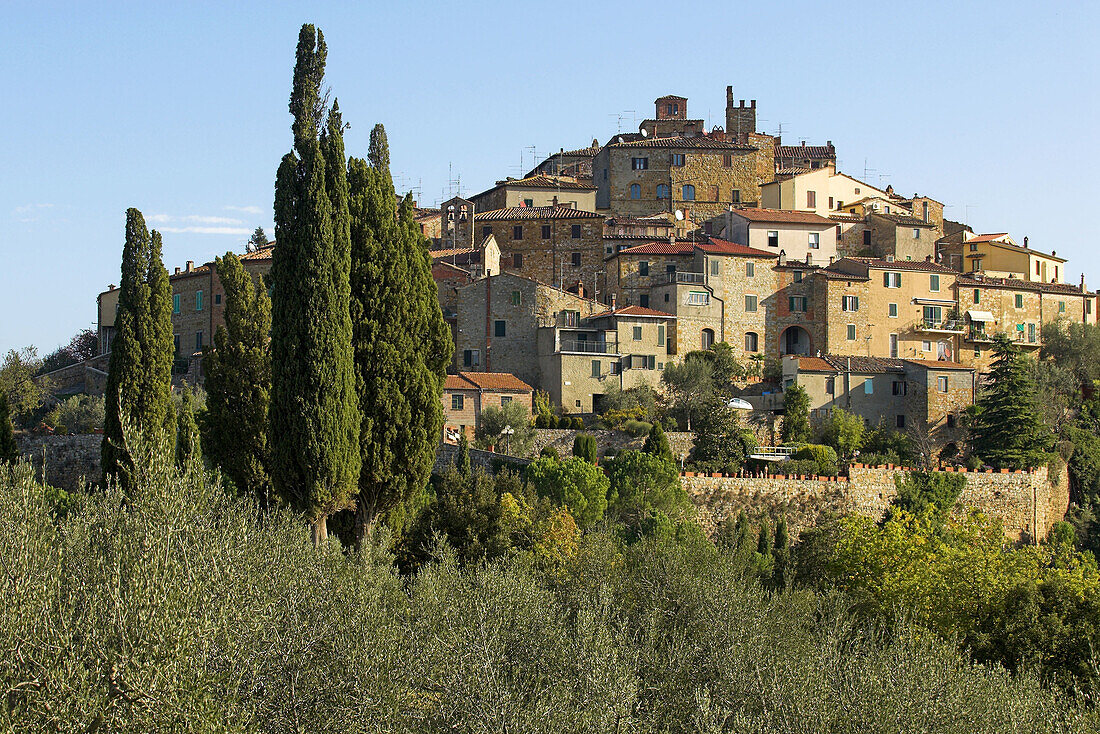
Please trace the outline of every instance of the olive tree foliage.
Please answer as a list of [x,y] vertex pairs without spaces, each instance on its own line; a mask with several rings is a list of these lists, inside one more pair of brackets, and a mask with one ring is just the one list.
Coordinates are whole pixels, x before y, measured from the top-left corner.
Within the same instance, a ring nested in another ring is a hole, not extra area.
[[1078,732],[1096,727],[1095,714],[1040,686],[1035,677],[974,666],[934,635],[868,627],[851,616],[845,599],[803,591],[763,593],[745,580],[741,564],[713,547],[652,538],[624,547],[606,532],[583,537],[572,561],[549,576],[525,555],[462,567],[446,547],[414,576],[402,580],[380,545],[366,544],[361,554],[346,554],[332,541],[315,548],[299,517],[278,508],[257,524],[252,502],[227,493],[200,472],[176,467],[170,441],[129,442],[134,460],[134,489],[127,497],[112,483],[63,517],[26,464],[0,473],[0,556],[5,570],[0,618],[0,683],[4,689],[0,725],[12,732],[69,731],[75,722],[88,731],[355,732],[522,731],[533,732],[668,731],[825,732],[857,731]]
[[42,362],[38,356],[37,349],[31,345],[19,350],[8,350],[0,367],[0,391],[6,395],[13,420],[18,420],[29,417],[42,406],[49,393],[49,378],[34,378],[41,369]]
[[526,408],[518,401],[511,401],[499,407],[489,406],[483,409],[475,432],[476,447],[487,450],[491,445],[499,452],[515,456],[524,456],[529,452],[534,438],[534,430],[530,423],[530,417]]

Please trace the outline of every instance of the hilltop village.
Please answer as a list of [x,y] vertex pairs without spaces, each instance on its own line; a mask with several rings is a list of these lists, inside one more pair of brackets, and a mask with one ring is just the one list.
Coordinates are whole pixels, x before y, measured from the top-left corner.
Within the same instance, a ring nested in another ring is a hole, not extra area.
[[[472,433],[482,408],[517,400],[530,407],[535,391],[544,391],[562,415],[587,416],[601,413],[601,400],[611,389],[660,384],[663,369],[692,351],[727,342],[748,367],[741,397],[762,413],[783,411],[783,388],[799,383],[809,394],[811,415],[819,419],[838,407],[898,430],[920,429],[940,450],[956,453],[960,412],[974,401],[981,375],[990,368],[993,335],[1004,331],[1027,353],[1039,351],[1042,325],[1058,320],[1095,324],[1097,297],[1084,283],[1065,283],[1066,260],[1003,232],[981,233],[944,217],[944,205],[933,196],[881,188],[839,170],[833,143],[792,145],[758,130],[756,100],[737,100],[727,86],[724,125],[707,130],[703,120],[690,118],[686,97],[660,96],[638,130],[551,155],[521,178],[504,178],[476,195],[445,200],[439,208],[417,208],[416,219],[429,246],[440,305],[456,345],[444,396],[445,438]],[[222,321],[222,287],[212,263],[188,263],[171,274],[177,372],[194,382],[202,381],[202,350]],[[118,292],[113,285],[97,298],[100,354],[110,352]],[[257,276],[270,270],[274,242],[240,255],[246,270]]]

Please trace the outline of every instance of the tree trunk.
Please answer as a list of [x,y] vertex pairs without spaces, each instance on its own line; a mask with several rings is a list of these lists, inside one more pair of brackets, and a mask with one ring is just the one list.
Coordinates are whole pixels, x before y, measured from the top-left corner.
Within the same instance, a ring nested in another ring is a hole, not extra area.
[[362,489],[356,502],[354,530],[354,547],[357,552],[361,551],[363,543],[371,534],[377,518],[375,502],[364,500]]
[[322,515],[312,524],[312,538],[314,547],[316,548],[327,542],[328,535],[327,530],[327,517]]

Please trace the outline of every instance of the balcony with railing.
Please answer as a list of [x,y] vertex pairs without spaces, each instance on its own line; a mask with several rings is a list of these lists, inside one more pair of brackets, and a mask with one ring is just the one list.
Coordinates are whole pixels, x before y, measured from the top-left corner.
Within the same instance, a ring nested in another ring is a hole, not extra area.
[[964,333],[963,323],[961,319],[955,318],[938,319],[932,318],[924,318],[918,325],[919,330],[927,332],[960,334]]
[[988,343],[992,342],[992,334],[985,329],[984,325],[972,323],[970,330],[966,337],[968,342],[983,343]]
[[678,283],[689,284],[696,284],[701,285],[705,283],[705,273],[701,272],[681,271],[665,273],[665,283],[674,284]]
[[589,340],[567,340],[563,339],[560,343],[559,351],[564,352],[570,352],[600,354],[617,354],[617,345],[613,342]]

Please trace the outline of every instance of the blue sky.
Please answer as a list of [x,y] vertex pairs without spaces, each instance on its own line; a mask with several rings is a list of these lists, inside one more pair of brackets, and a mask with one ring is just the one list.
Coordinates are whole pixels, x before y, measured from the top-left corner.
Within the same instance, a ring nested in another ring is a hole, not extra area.
[[1100,52],[1094,38],[1100,16],[1096,7],[1019,2],[859,6],[819,3],[422,3],[159,3],[6,2],[0,12],[6,34],[0,46],[0,171],[0,351],[35,343],[44,354],[95,321],[95,295],[118,279],[125,209],[135,205],[163,234],[168,268],[241,248],[257,224],[270,233],[276,164],[290,145],[288,99],[297,31],[304,21],[321,26],[329,46],[327,79],[350,127],[348,153],[364,156],[371,125],[382,121],[389,133],[395,179],[430,206],[461,182],[462,193],[474,193],[531,167],[533,156],[602,140],[650,115],[653,99],[668,92],[689,97],[689,114],[722,125],[725,85],[733,84],[736,98],[756,98],[763,132],[775,133],[782,122],[784,141],[835,142],[841,169],[908,194],[918,192],[946,202],[948,218],[967,221],[978,231],[1002,231],[1070,259],[1068,277],[1086,272],[1091,287],[1100,286],[1100,251],[1095,222],[1100,186],[1084,149],[1093,149],[1100,112]]

